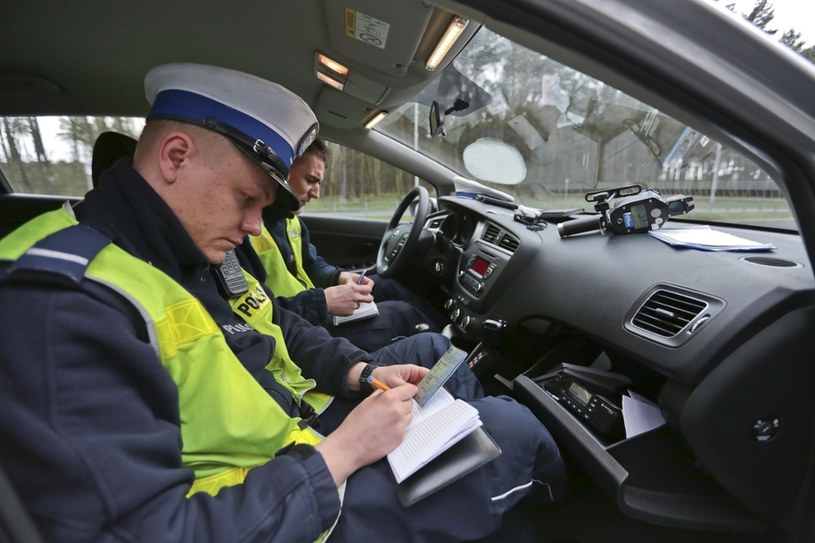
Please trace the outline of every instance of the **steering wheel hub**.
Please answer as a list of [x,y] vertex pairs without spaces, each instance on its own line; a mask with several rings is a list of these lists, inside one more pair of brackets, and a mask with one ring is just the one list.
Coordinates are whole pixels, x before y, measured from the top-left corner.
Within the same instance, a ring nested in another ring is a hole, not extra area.
[[[391,277],[397,274],[405,265],[408,259],[405,255],[410,254],[416,243],[427,218],[429,207],[429,195],[427,189],[421,186],[415,186],[404,198],[395,211],[383,236],[378,253],[376,267],[377,274],[383,277]],[[414,217],[412,224],[401,224],[402,217],[413,202],[418,199],[418,203],[415,208]]]

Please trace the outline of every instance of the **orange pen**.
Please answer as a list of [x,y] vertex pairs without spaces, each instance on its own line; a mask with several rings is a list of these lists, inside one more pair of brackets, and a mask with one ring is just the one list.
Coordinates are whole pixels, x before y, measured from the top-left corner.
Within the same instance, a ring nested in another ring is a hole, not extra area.
[[390,390],[390,387],[372,375],[367,378],[368,383],[377,388],[383,391],[387,391]]

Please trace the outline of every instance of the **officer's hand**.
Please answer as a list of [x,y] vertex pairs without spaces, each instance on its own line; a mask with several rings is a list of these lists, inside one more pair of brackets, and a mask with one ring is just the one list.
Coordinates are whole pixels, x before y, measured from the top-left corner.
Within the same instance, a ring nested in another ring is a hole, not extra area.
[[427,368],[411,364],[398,364],[400,365],[380,366],[373,370],[372,374],[380,381],[391,387],[396,387],[406,383],[418,384],[430,370]]
[[373,296],[371,295],[372,285],[357,285],[353,283],[347,283],[330,287],[324,289],[329,314],[343,316],[351,315],[356,308],[358,308],[361,303],[373,301]]
[[[355,284],[359,282],[360,274],[353,272],[346,272],[344,271],[339,274],[338,284],[342,284],[350,282]],[[374,286],[374,281],[369,277],[364,277],[360,284],[370,286],[372,289]]]
[[359,468],[381,459],[401,443],[412,417],[413,397],[416,392],[416,386],[409,384],[404,384],[383,392],[378,390],[359,404],[346,418],[338,428],[315,448],[321,453],[336,484],[343,481]]

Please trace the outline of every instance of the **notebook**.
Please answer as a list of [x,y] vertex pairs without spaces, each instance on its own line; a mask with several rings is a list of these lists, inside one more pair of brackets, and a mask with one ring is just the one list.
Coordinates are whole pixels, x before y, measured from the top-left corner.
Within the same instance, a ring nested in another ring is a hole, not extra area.
[[454,399],[447,390],[442,388],[423,406],[413,403],[413,419],[407,430],[402,443],[386,456],[397,482],[400,483],[412,474],[482,425],[478,412],[474,407],[462,400]]
[[345,316],[333,316],[332,321],[335,326],[338,326],[342,324],[355,321],[374,317],[380,314],[375,302],[363,302],[351,315]]
[[501,450],[492,438],[484,429],[480,427],[452,446],[432,461],[410,476],[397,486],[397,494],[402,504],[407,507],[443,488],[495,458],[501,454]]

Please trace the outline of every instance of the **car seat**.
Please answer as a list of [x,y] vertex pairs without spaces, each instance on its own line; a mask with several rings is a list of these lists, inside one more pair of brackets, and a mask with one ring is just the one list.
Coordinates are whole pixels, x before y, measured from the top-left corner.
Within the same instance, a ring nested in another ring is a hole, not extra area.
[[97,138],[93,146],[91,170],[92,184],[94,188],[97,186],[102,173],[109,168],[118,160],[123,157],[133,158],[135,152],[137,140],[131,136],[111,131],[101,133]]

